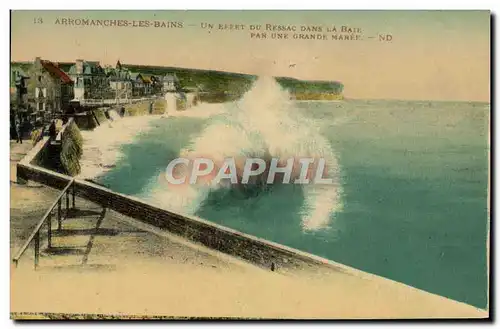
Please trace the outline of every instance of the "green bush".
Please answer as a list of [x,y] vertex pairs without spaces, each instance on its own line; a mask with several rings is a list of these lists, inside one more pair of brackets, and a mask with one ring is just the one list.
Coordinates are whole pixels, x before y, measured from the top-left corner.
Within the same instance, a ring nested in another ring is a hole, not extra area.
[[40,141],[43,136],[42,135],[43,130],[41,128],[39,129],[35,129],[31,134],[31,141],[33,146],[34,146]]

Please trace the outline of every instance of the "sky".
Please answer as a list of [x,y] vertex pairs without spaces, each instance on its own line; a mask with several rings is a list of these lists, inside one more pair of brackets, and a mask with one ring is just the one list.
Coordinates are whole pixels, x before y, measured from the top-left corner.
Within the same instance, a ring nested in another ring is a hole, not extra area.
[[[344,85],[344,95],[348,98],[381,99],[490,101],[490,13],[486,11],[98,11],[13,11],[11,15],[11,61],[33,61],[35,57],[56,61],[90,60],[113,65],[120,59],[121,63],[211,69],[262,75],[288,76],[304,79],[341,81]],[[182,22],[182,28],[57,25],[65,18],[125,20],[130,24],[141,21]],[[267,24],[296,27],[297,31],[288,33],[289,39],[272,39],[268,30],[266,39],[251,38],[250,25],[261,25],[264,30]],[[342,26],[361,30],[362,40],[333,40],[325,30],[335,26],[338,33]],[[294,39],[293,35],[317,33],[300,30],[302,26],[321,27],[328,40],[314,40]],[[218,29],[219,24],[244,25],[244,30]],[[379,35],[392,35],[392,41],[379,41]],[[201,28],[202,23],[213,24],[213,29]]]

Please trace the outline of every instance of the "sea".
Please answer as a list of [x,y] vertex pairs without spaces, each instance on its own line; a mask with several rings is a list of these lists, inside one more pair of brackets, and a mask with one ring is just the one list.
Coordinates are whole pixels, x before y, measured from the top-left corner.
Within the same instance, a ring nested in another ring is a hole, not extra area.
[[[287,93],[271,78],[259,78],[251,90],[237,102],[218,104],[201,104],[183,111],[167,111],[162,115],[121,118],[114,113],[109,121],[92,131],[83,131],[84,151],[81,176],[99,182],[118,192],[141,198],[166,209],[199,217],[262,238],[307,252],[371,273],[481,308],[486,308],[488,300],[488,268],[487,262],[489,227],[489,103],[468,102],[372,100],[317,101],[292,101]],[[264,153],[279,157],[296,156],[322,157],[327,159],[328,174],[334,184],[323,186],[315,185],[273,184],[251,192],[226,186],[210,187],[198,185],[174,187],[166,182],[165,171],[169,162],[179,156],[190,158],[205,156],[218,161],[228,156],[258,156]]]

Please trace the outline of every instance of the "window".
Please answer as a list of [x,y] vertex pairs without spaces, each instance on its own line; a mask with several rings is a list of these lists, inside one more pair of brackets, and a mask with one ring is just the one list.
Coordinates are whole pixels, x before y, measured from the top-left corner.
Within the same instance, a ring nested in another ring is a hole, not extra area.
[[45,88],[43,88],[42,92],[43,90],[43,97],[47,97],[47,89]]
[[38,76],[38,81],[41,82],[42,80],[42,76]]
[[40,90],[37,86],[35,89],[35,98],[38,98],[40,93]]

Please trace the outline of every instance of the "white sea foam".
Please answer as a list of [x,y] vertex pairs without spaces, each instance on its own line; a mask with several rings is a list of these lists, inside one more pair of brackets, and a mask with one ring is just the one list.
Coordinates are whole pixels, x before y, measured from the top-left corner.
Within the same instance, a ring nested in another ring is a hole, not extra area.
[[223,104],[212,104],[204,103],[196,106],[191,107],[186,110],[182,111],[171,111],[169,110],[167,115],[170,117],[178,117],[201,118],[208,118],[225,112]]
[[120,117],[113,109],[109,113],[111,119],[100,123],[100,126],[91,131],[81,131],[84,142],[83,153],[80,163],[82,170],[78,177],[83,178],[94,178],[104,173],[114,166],[119,161],[123,155],[120,149],[122,145],[133,143],[135,139],[143,133],[149,130],[151,126],[151,122],[160,118],[158,115],[146,116]]
[[[327,141],[319,132],[320,127],[318,122],[306,118],[296,110],[287,92],[283,91],[273,77],[261,77],[239,102],[226,105],[224,114],[213,122],[181,152],[180,156],[189,159],[200,157],[210,158],[216,163],[223,163],[225,157],[247,156],[262,157],[269,155],[286,159],[292,157],[299,159],[303,157],[322,158],[326,160],[328,175],[333,181],[333,185],[304,185],[305,201],[301,213],[304,230],[316,230],[329,227],[331,214],[341,208],[341,187],[339,183],[339,166],[334,152]],[[175,189],[168,192],[168,186],[158,186],[152,194],[156,201],[171,209],[180,209],[193,214],[201,203],[212,187],[202,186],[184,186],[182,190]],[[237,171],[242,171],[242,163],[236,163]]]
[[[329,227],[332,214],[341,209],[341,186],[339,182],[339,168],[335,153],[328,142],[319,132],[321,128],[320,123],[301,114],[289,97],[288,93],[282,90],[273,77],[261,77],[254,84],[251,90],[238,102],[222,104],[201,104],[184,111],[170,111],[164,115],[120,118],[116,113],[112,113],[110,122],[103,124],[91,132],[83,132],[84,141],[84,152],[82,162],[82,177],[91,178],[103,173],[116,164],[121,157],[120,147],[124,144],[131,143],[141,134],[150,129],[152,120],[164,120],[168,117],[181,117],[208,118],[209,125],[181,151],[179,156],[187,158],[204,157],[212,159],[216,163],[223,163],[226,157],[263,157],[268,156],[284,158],[296,157],[297,161],[304,157],[325,159],[329,178],[333,180],[333,185],[319,185],[315,184],[303,185],[305,198],[301,213],[304,230],[316,230]],[[211,190],[222,186],[188,185],[179,188],[168,185],[163,172],[157,177],[153,177],[145,190],[149,192],[143,197],[163,208],[188,214],[195,214]],[[243,163],[236,162],[237,171],[243,171]]]
[[122,117],[114,110],[108,111],[110,119],[100,123],[102,124],[91,131],[82,131],[82,136],[84,140],[84,147],[81,162],[82,170],[78,177],[83,178],[95,178],[100,175],[111,169],[122,157],[121,146],[133,143],[140,135],[148,131],[152,127],[151,123],[157,120],[163,120],[169,117],[207,118],[224,112],[224,106],[220,104],[201,104],[184,111],[178,111],[170,110],[162,115],[128,116]]

